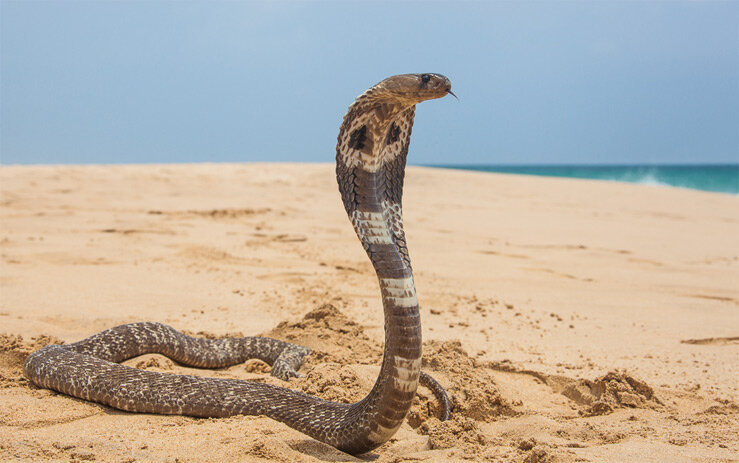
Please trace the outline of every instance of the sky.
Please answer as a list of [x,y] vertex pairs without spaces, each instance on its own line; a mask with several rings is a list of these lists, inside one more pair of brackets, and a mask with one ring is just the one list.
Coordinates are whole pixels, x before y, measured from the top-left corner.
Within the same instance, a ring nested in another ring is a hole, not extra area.
[[65,1],[0,1],[0,163],[7,164],[169,163],[278,161],[301,162],[334,162],[337,131],[347,108],[357,95],[384,78],[394,74],[433,72],[448,76],[460,101],[451,97],[422,103],[417,109],[408,163],[417,164],[576,164],[739,163],[739,1],[644,1],[373,2]]

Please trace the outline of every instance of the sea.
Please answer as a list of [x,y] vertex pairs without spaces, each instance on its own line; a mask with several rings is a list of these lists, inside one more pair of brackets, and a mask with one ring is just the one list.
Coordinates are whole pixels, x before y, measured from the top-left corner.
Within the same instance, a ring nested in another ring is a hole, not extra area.
[[456,164],[444,165],[431,165],[428,167],[437,167],[477,171],[555,177],[563,177],[667,186],[739,195],[739,164],[729,164],[661,165],[657,164],[641,165],[460,165]]

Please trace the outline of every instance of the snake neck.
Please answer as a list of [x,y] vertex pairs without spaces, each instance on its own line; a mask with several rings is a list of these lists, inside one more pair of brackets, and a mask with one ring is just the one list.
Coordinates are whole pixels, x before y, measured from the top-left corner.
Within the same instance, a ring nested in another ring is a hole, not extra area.
[[380,373],[373,388],[366,398],[356,404],[357,419],[369,424],[368,433],[361,439],[368,448],[373,448],[388,440],[402,423],[409,410],[416,392],[421,364],[421,329],[418,303],[402,221],[402,194],[404,173],[415,108],[413,105],[363,104],[358,100],[349,110],[340,129],[337,146],[337,178],[344,205],[355,231],[371,261],[378,278],[384,307],[385,337],[384,355]]

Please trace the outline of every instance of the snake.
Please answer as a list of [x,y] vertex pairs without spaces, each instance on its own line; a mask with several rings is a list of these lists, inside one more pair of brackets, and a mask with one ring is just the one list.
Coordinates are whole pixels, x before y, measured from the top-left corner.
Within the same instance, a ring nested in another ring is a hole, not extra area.
[[34,385],[129,412],[184,415],[198,417],[224,417],[238,415],[264,415],[322,442],[353,455],[369,452],[386,442],[394,435],[410,411],[419,383],[429,388],[440,404],[440,419],[445,420],[450,417],[451,405],[444,388],[429,375],[422,371],[422,336],[419,306],[402,219],[402,196],[405,170],[416,104],[452,94],[450,80],[441,74],[423,73],[397,75],[384,79],[357,97],[343,118],[336,144],[336,177],[345,210],[378,278],[384,314],[384,352],[378,377],[368,394],[358,402],[349,404],[330,401],[291,389],[254,381],[162,373],[121,365],[121,361],[148,353],[162,354],[183,365],[201,368],[222,368],[256,358],[272,365],[271,374],[285,381],[300,375],[298,371],[310,349],[280,340],[260,336],[211,339],[188,336],[167,325],[154,322],[139,322],[113,327],[75,343],[48,345],[31,354],[24,364],[24,374]]

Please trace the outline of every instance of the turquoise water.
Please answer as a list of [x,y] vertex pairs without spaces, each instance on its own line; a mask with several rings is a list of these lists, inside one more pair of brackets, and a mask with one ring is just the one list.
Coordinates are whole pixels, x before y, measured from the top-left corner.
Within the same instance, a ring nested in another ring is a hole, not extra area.
[[709,165],[602,165],[598,166],[588,165],[520,165],[432,165],[438,167],[477,171],[547,176],[592,179],[678,187],[733,194],[739,194],[739,164],[728,164],[722,165],[713,164]]

